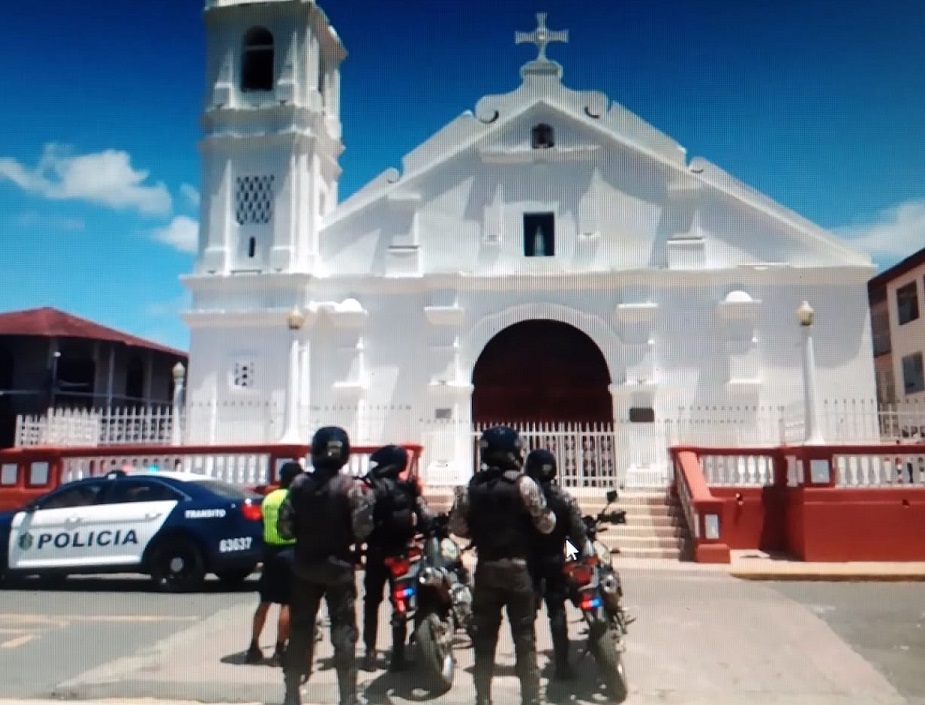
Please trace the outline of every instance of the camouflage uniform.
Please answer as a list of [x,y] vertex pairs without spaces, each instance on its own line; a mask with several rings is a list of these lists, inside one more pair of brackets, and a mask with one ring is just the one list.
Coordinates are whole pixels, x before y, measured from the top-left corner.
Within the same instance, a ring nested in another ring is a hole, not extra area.
[[472,540],[478,554],[473,599],[474,684],[477,705],[489,705],[495,655],[503,608],[506,608],[515,647],[517,675],[521,684],[521,696],[523,705],[535,705],[540,702],[540,682],[537,661],[535,626],[537,607],[536,593],[528,567],[529,547],[535,533],[548,534],[555,528],[556,518],[547,505],[541,489],[536,482],[519,471],[489,468],[476,474],[466,488],[457,488],[455,502],[449,518],[449,529],[455,535]]
[[374,499],[371,492],[359,481],[345,475],[325,475],[318,471],[299,476],[292,484],[289,495],[280,508],[277,526],[281,537],[296,540],[291,608],[291,635],[284,665],[288,705],[299,705],[298,685],[311,675],[316,620],[322,598],[326,598],[341,705],[354,705],[359,702],[356,692],[357,682],[356,647],[358,636],[355,606],[357,594],[355,578],[355,558],[350,545],[362,543],[373,530]]

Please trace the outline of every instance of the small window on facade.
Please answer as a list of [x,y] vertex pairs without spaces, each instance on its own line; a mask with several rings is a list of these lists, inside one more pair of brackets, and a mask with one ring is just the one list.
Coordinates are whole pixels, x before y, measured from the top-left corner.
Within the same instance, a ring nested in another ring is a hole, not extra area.
[[629,408],[629,421],[632,423],[654,423],[655,419],[654,409],[650,408],[638,407]]
[[555,143],[553,128],[547,124],[540,124],[532,127],[531,144],[533,149],[548,149],[553,147]]
[[529,213],[524,215],[524,254],[528,257],[551,257],[555,255],[555,218],[554,213]]
[[263,225],[268,224],[272,221],[274,199],[273,188],[275,178],[272,174],[263,176],[245,176],[237,177],[235,193],[235,210],[236,222],[240,225]]
[[902,368],[903,380],[905,395],[913,394],[925,391],[925,364],[923,364],[923,354],[920,352],[902,357]]
[[241,87],[243,91],[272,91],[274,84],[274,42],[272,34],[266,28],[252,28],[245,34],[242,61]]
[[18,481],[18,465],[14,463],[10,463],[8,464],[3,464],[0,470],[0,486],[7,486],[16,485]]
[[248,241],[248,257],[251,258],[255,257],[256,251],[256,237],[250,237]]
[[899,325],[903,325],[919,318],[919,308],[917,292],[917,282],[913,282],[901,287],[896,290],[896,296],[898,320]]
[[49,463],[44,461],[31,462],[28,482],[29,486],[43,486],[48,483],[50,475]]
[[239,361],[234,363],[232,374],[232,383],[234,387],[244,389],[253,387],[254,381],[255,363],[251,361]]

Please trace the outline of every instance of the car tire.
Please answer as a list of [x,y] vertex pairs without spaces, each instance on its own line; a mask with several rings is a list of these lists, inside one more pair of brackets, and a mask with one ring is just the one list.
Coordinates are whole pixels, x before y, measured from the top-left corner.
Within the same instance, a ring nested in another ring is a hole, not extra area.
[[155,588],[161,592],[173,593],[192,592],[202,588],[206,575],[205,562],[201,550],[191,540],[171,540],[156,546],[151,555],[149,572]]
[[245,581],[256,569],[256,565],[246,568],[241,568],[233,570],[216,571],[216,575],[221,583],[228,587],[236,587]]

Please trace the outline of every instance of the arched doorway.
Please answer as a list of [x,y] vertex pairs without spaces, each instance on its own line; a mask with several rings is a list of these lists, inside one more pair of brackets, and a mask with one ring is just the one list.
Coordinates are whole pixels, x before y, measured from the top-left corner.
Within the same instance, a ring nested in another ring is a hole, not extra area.
[[594,341],[574,326],[558,321],[542,319],[519,322],[506,328],[493,337],[484,348],[473,369],[472,417],[477,425],[493,422],[600,423],[611,424],[613,420],[612,397],[608,389],[611,379],[606,360]]

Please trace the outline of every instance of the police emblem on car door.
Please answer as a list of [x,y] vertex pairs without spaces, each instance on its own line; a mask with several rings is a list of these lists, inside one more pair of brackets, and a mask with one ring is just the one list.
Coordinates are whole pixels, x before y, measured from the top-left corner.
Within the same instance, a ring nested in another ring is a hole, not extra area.
[[12,523],[9,546],[9,567],[13,569],[44,568],[62,568],[81,565],[83,561],[79,549],[73,545],[79,542],[80,530],[92,512],[103,484],[103,481],[93,482],[82,482],[64,486],[34,503],[15,515]]

